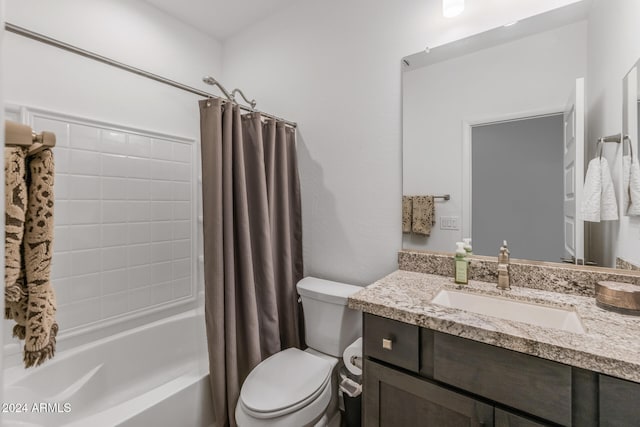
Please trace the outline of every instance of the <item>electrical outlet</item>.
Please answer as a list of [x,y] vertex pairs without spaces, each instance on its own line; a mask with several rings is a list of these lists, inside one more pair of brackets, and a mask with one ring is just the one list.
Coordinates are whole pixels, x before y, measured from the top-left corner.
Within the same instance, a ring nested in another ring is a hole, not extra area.
[[441,216],[440,219],[440,229],[445,230],[459,230],[459,217],[455,216]]

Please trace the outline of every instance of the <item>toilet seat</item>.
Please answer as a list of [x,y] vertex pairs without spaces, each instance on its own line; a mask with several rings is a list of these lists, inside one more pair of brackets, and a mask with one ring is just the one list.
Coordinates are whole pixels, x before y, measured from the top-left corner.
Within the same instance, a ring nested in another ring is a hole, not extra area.
[[284,416],[305,407],[322,395],[330,385],[333,366],[326,360],[295,348],[291,348],[275,354],[262,362],[249,374],[242,387],[239,402],[244,412],[253,417],[260,419],[268,419]]

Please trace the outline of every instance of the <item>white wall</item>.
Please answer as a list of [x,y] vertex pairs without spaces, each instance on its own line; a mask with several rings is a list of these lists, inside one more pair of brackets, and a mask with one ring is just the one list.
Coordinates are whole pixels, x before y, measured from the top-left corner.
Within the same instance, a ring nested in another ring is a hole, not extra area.
[[[4,99],[7,103],[40,108],[45,110],[108,123],[118,127],[171,135],[199,142],[199,125],[198,96],[11,33],[6,33],[3,48]],[[7,2],[6,19],[12,23],[162,76],[206,90],[212,90],[200,81],[204,74],[221,75],[220,42],[140,1],[130,0],[66,0],[55,2],[28,0]],[[96,320],[104,319],[110,313],[101,298],[112,291],[94,281],[100,280],[99,274],[85,277],[92,282],[60,287],[60,303],[61,336],[65,335],[65,326],[80,328],[89,325],[85,333],[90,334]],[[73,161],[72,168],[87,170],[86,175],[100,175],[102,150],[109,132],[102,132],[105,137],[101,141],[74,137],[73,126],[60,124],[60,151],[65,143],[75,144],[80,153],[92,158],[84,163]],[[60,209],[55,223],[65,227],[56,229],[56,250],[73,251],[72,227],[79,225],[72,219],[88,213],[73,210],[67,215]],[[85,239],[84,248],[76,247],[87,260],[86,264],[71,261],[71,269],[96,268],[108,259],[96,248],[97,242]],[[168,286],[156,286],[139,293],[145,304],[168,296]],[[135,309],[135,297],[111,299],[110,309],[123,314],[121,303]],[[64,192],[71,196],[72,188],[60,175],[57,190],[61,196],[58,208],[64,209]],[[101,177],[93,176],[77,182],[76,190],[87,189]],[[54,275],[60,280],[61,266],[65,257],[54,257]],[[196,223],[198,210],[191,209],[191,222]],[[86,229],[98,233],[98,222]],[[148,159],[140,162],[148,167],[156,160]],[[78,344],[83,340],[77,336],[69,341]],[[111,152],[120,155],[129,154],[122,143],[123,152]],[[59,350],[69,344],[64,340],[60,340]],[[66,181],[75,179],[70,168]],[[103,208],[100,219],[105,219],[106,212]],[[130,328],[141,321],[128,322]],[[93,303],[82,304],[81,297]],[[145,282],[145,287],[160,284]],[[124,131],[118,137],[129,138]],[[57,160],[63,168],[63,156]],[[91,311],[100,309],[100,316]],[[81,237],[77,229],[73,236]]]
[[223,81],[230,87],[242,87],[248,95],[258,100],[258,108],[299,122],[298,142],[303,204],[304,248],[306,273],[356,284],[368,284],[397,268],[396,255],[401,246],[401,81],[400,58],[428,46],[435,46],[563,5],[573,1],[492,1],[478,8],[474,15],[465,14],[448,22],[435,18],[441,13],[439,1],[411,0],[399,2],[361,0],[300,1],[225,42],[223,48]]
[[[586,45],[587,30],[586,20],[421,68],[405,72],[403,76],[403,120],[404,194],[451,194],[451,201],[437,201],[436,216],[458,216],[463,223],[462,143],[463,122],[490,122],[506,118],[531,116],[537,112],[562,112],[578,77],[585,77],[587,56]],[[441,230],[438,222],[427,239],[405,234],[403,245],[408,248],[447,251],[454,251],[456,241],[461,241],[463,230]],[[503,238],[496,235],[496,242]],[[517,246],[511,249],[517,254]]]
[[[589,109],[588,133],[592,155],[595,148],[595,142],[598,137],[621,132],[623,103],[622,98],[622,82],[625,75],[640,57],[640,28],[638,24],[640,17],[640,2],[633,0],[594,0],[589,20],[588,47],[589,51],[588,64],[587,100]],[[614,265],[615,257],[619,256],[629,261],[640,263],[640,221],[636,218],[632,220],[623,216],[619,222],[606,222],[591,225],[592,244],[590,248],[592,258],[602,265]],[[620,151],[621,147],[607,143],[605,154],[613,168],[614,180],[619,191]]]

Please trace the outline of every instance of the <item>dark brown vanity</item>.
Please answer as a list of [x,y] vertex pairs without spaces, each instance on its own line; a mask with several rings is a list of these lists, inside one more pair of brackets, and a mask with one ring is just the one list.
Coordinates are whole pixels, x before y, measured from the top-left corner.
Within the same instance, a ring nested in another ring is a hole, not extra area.
[[560,425],[569,426],[640,426],[640,384],[619,379],[587,370],[393,320],[364,313],[364,384],[363,417],[365,426],[488,426],[506,427]]

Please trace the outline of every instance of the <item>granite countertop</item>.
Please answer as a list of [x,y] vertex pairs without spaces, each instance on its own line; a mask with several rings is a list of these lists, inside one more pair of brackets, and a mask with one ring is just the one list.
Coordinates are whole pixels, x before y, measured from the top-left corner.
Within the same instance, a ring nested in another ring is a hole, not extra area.
[[[596,306],[595,298],[514,286],[505,292],[497,289],[495,283],[472,281],[467,285],[459,286],[449,277],[398,270],[351,296],[348,303],[350,308],[469,339],[633,381],[640,382],[640,317],[625,315],[604,310]],[[521,301],[574,309],[581,319],[586,332],[582,334],[547,328],[469,312],[429,303],[440,290],[444,288],[488,295],[502,296]]]

